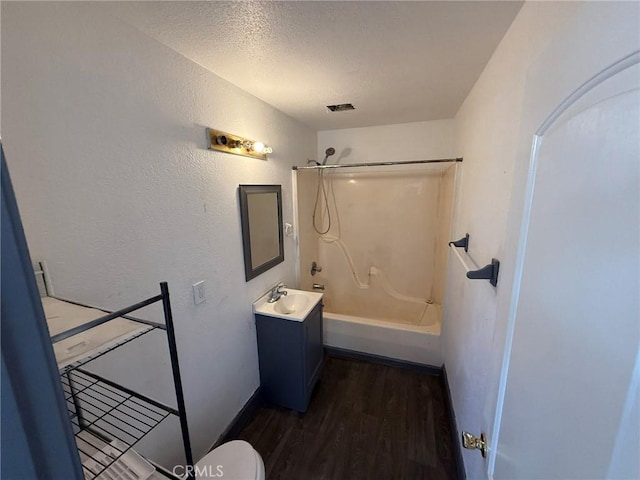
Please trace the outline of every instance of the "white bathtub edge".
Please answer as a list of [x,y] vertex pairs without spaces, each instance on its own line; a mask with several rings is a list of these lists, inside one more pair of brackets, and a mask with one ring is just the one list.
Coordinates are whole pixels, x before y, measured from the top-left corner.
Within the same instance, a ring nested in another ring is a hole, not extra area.
[[409,325],[405,325],[333,314],[327,311],[324,315],[324,344],[329,347],[333,347],[428,365],[441,365],[443,361],[440,340],[440,323],[424,327]]

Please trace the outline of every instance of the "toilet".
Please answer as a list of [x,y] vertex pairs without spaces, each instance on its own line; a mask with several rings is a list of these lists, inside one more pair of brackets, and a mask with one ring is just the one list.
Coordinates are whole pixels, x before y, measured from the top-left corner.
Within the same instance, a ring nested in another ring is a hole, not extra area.
[[201,459],[195,466],[195,479],[214,479],[219,478],[223,480],[265,480],[265,469],[263,461],[260,455],[248,442],[241,440],[234,440],[221,445],[210,452]]

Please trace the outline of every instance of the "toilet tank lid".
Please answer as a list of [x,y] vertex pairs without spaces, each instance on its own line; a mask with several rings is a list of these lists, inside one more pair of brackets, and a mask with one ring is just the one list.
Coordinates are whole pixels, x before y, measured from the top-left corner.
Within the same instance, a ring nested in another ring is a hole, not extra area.
[[218,478],[226,480],[252,480],[257,478],[258,468],[259,463],[256,458],[258,454],[248,442],[241,440],[234,440],[221,445],[210,452],[197,462],[196,467],[196,478],[203,479]]

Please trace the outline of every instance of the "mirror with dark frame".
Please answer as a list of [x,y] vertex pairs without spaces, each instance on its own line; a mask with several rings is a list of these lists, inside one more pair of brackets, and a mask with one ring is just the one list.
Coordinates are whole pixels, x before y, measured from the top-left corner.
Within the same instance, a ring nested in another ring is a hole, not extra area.
[[280,185],[239,185],[239,196],[243,241],[246,282],[261,274],[280,263],[284,261],[282,210],[282,194]]

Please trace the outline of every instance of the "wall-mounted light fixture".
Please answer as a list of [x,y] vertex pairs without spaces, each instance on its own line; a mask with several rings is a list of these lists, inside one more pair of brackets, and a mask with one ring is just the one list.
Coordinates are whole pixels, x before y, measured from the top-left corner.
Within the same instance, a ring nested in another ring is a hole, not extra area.
[[249,140],[242,137],[213,129],[208,129],[209,137],[209,149],[229,153],[266,160],[268,154],[273,152],[273,149],[258,141]]

